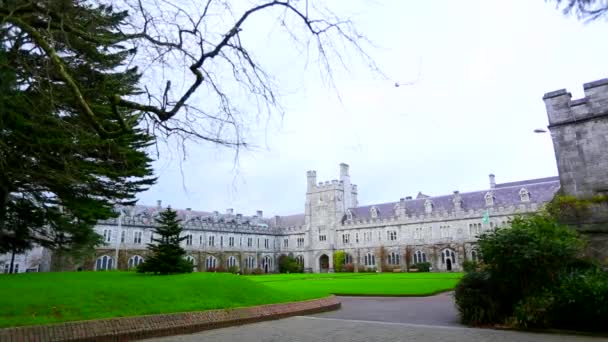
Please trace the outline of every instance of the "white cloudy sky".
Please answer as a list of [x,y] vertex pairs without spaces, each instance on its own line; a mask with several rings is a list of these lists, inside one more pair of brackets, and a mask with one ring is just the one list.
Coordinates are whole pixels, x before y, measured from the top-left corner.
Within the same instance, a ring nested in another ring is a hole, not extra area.
[[[208,145],[189,145],[186,161],[176,152],[163,152],[154,166],[160,181],[148,191],[140,195],[140,204],[153,204],[158,199],[177,208],[224,211],[227,207],[247,215],[261,208],[265,215],[283,215],[303,212],[307,170],[317,170],[319,181],[339,178],[338,163],[350,163],[352,181],[359,186],[360,205],[397,200],[420,191],[433,195],[488,188],[488,173],[495,173],[499,182],[558,175],[549,134],[533,134],[532,129],[548,125],[542,94],[567,87],[575,98],[582,97],[582,84],[608,76],[608,45],[604,42],[608,23],[603,21],[587,24],[565,17],[552,5],[540,0],[511,0],[347,1],[325,2],[335,12],[351,18],[376,45],[370,52],[389,80],[382,79],[358,63],[350,66],[350,72],[339,73],[334,80],[340,96],[323,81],[314,65],[305,66],[305,55],[293,48],[258,20],[245,27],[246,42],[281,86],[284,117],[274,116],[251,127],[247,138],[259,148],[241,152],[236,166],[232,151]],[[417,80],[412,86],[393,87],[395,81],[407,82]]]

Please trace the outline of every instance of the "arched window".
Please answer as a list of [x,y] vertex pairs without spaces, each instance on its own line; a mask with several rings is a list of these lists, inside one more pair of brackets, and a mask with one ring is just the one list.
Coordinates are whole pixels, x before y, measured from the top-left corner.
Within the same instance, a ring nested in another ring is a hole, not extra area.
[[425,253],[419,250],[415,252],[414,253],[414,264],[425,262],[427,261]]
[[114,263],[113,258],[109,256],[105,255],[103,255],[96,260],[96,265],[95,269],[98,271],[105,270],[109,270],[113,269]]
[[140,264],[144,262],[144,260],[141,256],[137,255],[135,255],[128,259],[128,268],[130,269],[134,267],[136,267]]
[[269,256],[265,256],[262,260],[262,268],[266,274],[272,272],[272,258]]
[[206,270],[209,271],[215,271],[215,270],[217,266],[217,259],[213,256],[208,256],[206,259]]
[[233,267],[237,266],[237,260],[234,256],[230,256],[227,260],[227,267]]
[[387,261],[389,265],[399,265],[399,258],[400,258],[398,253],[392,252],[389,254],[388,255],[388,259]]
[[445,265],[446,269],[448,270],[452,270],[453,264],[454,266],[457,262],[455,255],[456,255],[454,251],[448,248],[449,249],[444,249],[441,254],[442,256],[442,264]]
[[364,262],[365,266],[371,266],[369,267],[375,266],[375,257],[373,254],[369,253],[365,255],[364,256]]
[[299,265],[304,265],[304,259],[303,255],[299,255],[295,257],[296,261]]
[[250,256],[245,259],[245,267],[248,269],[252,269],[256,268],[255,263],[255,258]]
[[471,260],[475,262],[479,261],[478,260],[478,254],[476,250],[472,250],[471,253]]
[[525,188],[522,188],[519,193],[520,195],[521,202],[529,202],[530,200],[530,195],[529,191]]
[[351,254],[345,253],[345,264],[351,264],[353,263],[353,259]]

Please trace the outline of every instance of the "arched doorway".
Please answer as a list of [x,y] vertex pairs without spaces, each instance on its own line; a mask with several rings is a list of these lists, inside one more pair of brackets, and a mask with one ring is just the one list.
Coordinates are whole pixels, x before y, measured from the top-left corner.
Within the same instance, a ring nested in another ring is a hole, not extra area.
[[329,257],[326,255],[324,254],[319,258],[320,272],[328,272],[329,270]]
[[454,251],[448,248],[449,249],[444,249],[441,254],[442,258],[442,264],[444,264],[447,271],[452,271],[456,263],[456,256]]
[[262,268],[265,274],[266,273],[270,273],[272,270],[272,260],[270,256],[265,256],[262,260]]

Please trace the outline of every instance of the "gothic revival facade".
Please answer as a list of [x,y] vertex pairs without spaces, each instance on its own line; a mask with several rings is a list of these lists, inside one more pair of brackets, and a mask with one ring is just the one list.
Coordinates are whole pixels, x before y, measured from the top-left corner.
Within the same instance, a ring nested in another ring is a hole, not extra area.
[[[196,271],[214,270],[234,266],[244,269],[260,268],[265,272],[276,272],[280,254],[292,254],[310,272],[331,272],[333,268],[333,251],[346,251],[346,261],[358,268],[400,270],[419,262],[430,262],[434,271],[461,270],[462,261],[476,258],[475,242],[477,235],[484,231],[506,224],[513,216],[538,211],[560,188],[558,177],[551,177],[496,185],[494,175],[490,175],[489,188],[479,191],[438,196],[429,196],[419,193],[416,198],[406,197],[394,202],[362,206],[358,205],[356,185],[351,184],[348,165],[340,164],[340,179],[317,183],[315,171],[307,171],[307,189],[304,214],[264,218],[261,210],[252,216],[244,216],[229,209],[224,213],[195,211],[190,209],[178,210],[187,237],[183,244]],[[100,222],[96,229],[104,238],[106,245],[98,248],[96,260],[83,267],[96,270],[117,268],[126,269],[134,266],[146,259],[146,244],[153,238],[154,218],[162,208],[160,200],[156,207],[136,206],[122,209],[122,214],[116,219]]]

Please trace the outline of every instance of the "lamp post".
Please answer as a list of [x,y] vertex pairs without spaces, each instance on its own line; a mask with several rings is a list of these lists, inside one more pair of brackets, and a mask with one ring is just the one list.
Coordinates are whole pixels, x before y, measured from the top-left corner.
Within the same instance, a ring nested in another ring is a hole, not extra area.
[[122,208],[119,208],[118,225],[118,229],[116,238],[115,259],[116,260],[115,269],[118,270],[119,250],[120,245],[122,236],[122,219],[123,213]]

